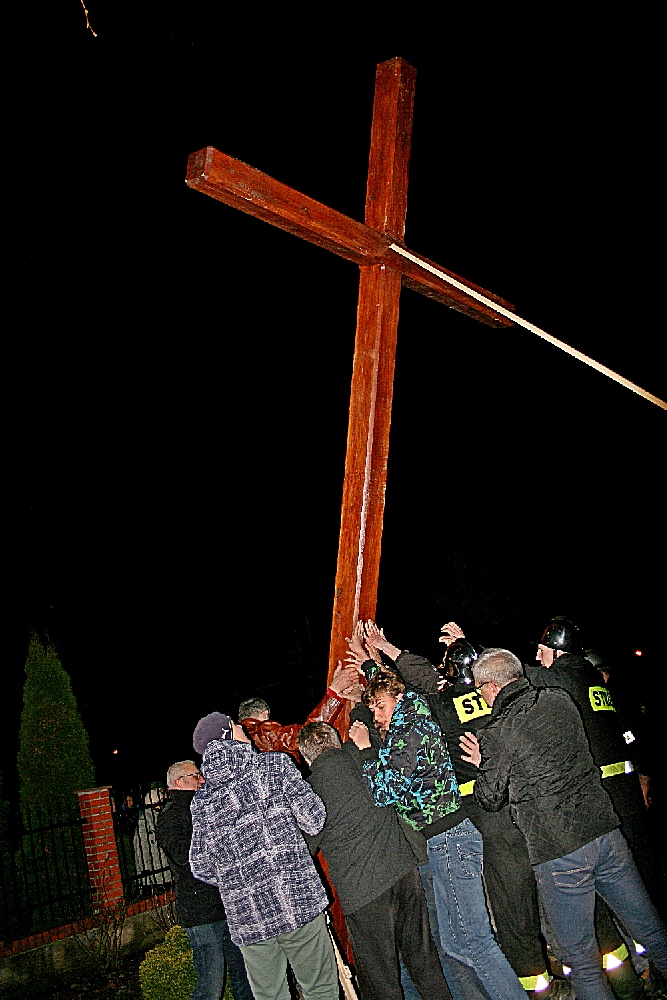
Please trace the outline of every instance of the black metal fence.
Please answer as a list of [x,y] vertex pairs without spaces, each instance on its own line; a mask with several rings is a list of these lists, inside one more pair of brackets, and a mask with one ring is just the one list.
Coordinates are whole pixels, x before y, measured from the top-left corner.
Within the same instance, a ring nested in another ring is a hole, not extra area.
[[7,822],[0,845],[0,939],[9,942],[45,929],[62,925],[89,916],[94,908],[82,833],[82,824],[77,801],[72,799],[50,807],[8,811]]
[[[78,800],[74,797],[58,805],[39,809],[7,810],[0,828],[0,940],[6,943],[91,916],[94,911],[94,899],[89,877]],[[166,800],[165,789],[137,785],[130,789],[113,790],[111,798],[117,847],[125,900],[130,903],[144,897],[161,894],[171,888],[171,874],[167,859],[157,845],[156,824],[159,811]]]
[[146,785],[136,785],[128,789],[113,789],[112,804],[117,845],[125,898],[129,902],[148,896],[159,894],[171,888],[172,878],[167,858],[158,846],[156,836],[157,817],[166,800],[165,788]]

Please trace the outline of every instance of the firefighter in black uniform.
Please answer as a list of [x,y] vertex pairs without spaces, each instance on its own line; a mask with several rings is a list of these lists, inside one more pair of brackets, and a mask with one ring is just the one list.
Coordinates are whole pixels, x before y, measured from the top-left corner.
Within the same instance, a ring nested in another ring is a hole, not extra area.
[[653,896],[653,867],[650,848],[645,825],[645,807],[639,777],[630,758],[632,751],[626,742],[610,693],[600,674],[584,656],[580,632],[576,625],[563,618],[554,618],[544,631],[539,643],[536,657],[537,663],[525,665],[526,676],[535,687],[558,687],[567,691],[579,708],[594,760],[601,770],[604,786],[611,798],[616,812],[621,820],[621,830],[629,844],[638,868],[649,894]]
[[507,807],[496,813],[487,812],[476,804],[472,794],[478,768],[462,759],[458,741],[466,731],[475,733],[489,721],[491,710],[475,687],[472,670],[478,652],[464,639],[458,639],[447,648],[441,674],[427,659],[403,650],[395,661],[395,668],[408,688],[426,696],[433,715],[446,738],[460,791],[462,819],[466,815],[481,833],[484,843],[484,881],[493,912],[498,943],[529,996],[546,997],[556,994],[556,983],[552,988],[541,936],[535,880],[523,835],[512,821]]
[[[635,861],[648,891],[652,894],[653,872],[650,846],[646,831],[644,817],[645,806],[639,778],[629,757],[631,752],[628,746],[610,694],[599,672],[583,655],[583,646],[579,629],[566,618],[553,618],[539,641],[535,664],[525,664],[526,675],[535,687],[558,687],[567,691],[578,706],[594,760],[601,770],[603,782],[621,822],[621,829],[632,850]],[[620,937],[603,901],[598,899],[596,903],[596,929],[605,967],[617,995],[632,995],[636,989],[626,946]]]

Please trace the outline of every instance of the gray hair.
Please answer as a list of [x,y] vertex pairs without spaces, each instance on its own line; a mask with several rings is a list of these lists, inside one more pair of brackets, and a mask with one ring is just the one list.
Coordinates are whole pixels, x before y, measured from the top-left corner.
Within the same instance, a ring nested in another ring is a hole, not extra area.
[[193,767],[198,771],[199,769],[195,762],[189,760],[185,760],[174,763],[168,768],[167,775],[167,787],[171,789],[176,787],[175,783],[178,778],[182,777],[187,767],[188,768]]
[[258,697],[254,697],[245,700],[240,704],[238,712],[238,720],[240,723],[243,719],[250,718],[256,719],[265,711],[270,714],[270,708],[266,701]]
[[338,733],[332,725],[319,721],[304,725],[299,732],[298,737],[299,750],[304,758],[311,763],[326,750],[341,747],[341,740]]
[[523,666],[517,656],[508,650],[501,648],[487,648],[473,664],[473,672],[476,686],[486,682],[493,682],[501,688],[520,677],[524,674]]

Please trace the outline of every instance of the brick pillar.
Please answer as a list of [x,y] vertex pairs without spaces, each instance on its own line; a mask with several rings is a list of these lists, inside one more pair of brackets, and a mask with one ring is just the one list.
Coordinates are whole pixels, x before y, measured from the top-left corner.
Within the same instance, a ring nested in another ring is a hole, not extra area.
[[77,792],[80,812],[83,822],[83,837],[95,909],[118,906],[123,900],[123,891],[119,861],[114,829],[110,795],[110,785]]

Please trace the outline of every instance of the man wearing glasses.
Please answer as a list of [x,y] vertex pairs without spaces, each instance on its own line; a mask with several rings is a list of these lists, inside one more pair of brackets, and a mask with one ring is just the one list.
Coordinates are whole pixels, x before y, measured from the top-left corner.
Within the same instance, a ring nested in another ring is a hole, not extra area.
[[460,741],[469,761],[479,768],[474,797],[483,808],[492,811],[509,806],[516,824],[524,834],[544,909],[565,961],[571,968],[572,984],[579,1000],[613,1000],[612,989],[604,976],[594,917],[596,891],[605,901],[635,940],[640,941],[662,975],[667,974],[667,930],[650,900],[619,828],[620,821],[604,788],[600,768],[595,764],[579,710],[568,693],[556,687],[535,688],[529,683],[519,659],[505,648],[486,649],[474,664],[474,677],[493,713],[479,740],[470,732]]
[[230,937],[224,908],[217,888],[196,879],[192,874],[189,863],[189,852],[192,834],[191,801],[198,790],[205,782],[195,762],[187,760],[171,764],[167,773],[169,800],[160,813],[157,822],[157,837],[159,845],[168,858],[175,884],[177,919],[188,935],[192,949],[196,975],[196,986],[191,1000],[219,1000],[224,990],[227,963],[229,968],[234,1000],[254,1000],[248,981],[242,954]]

